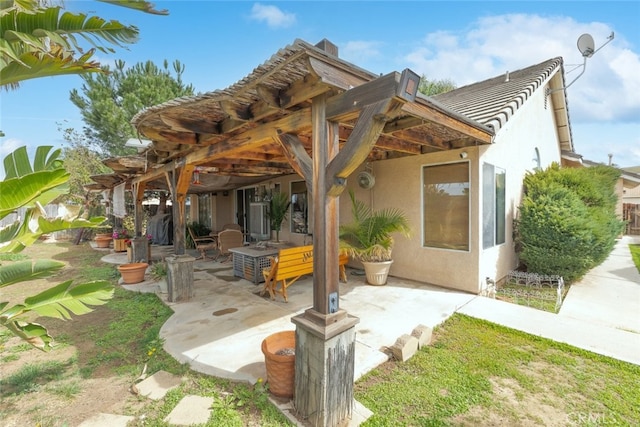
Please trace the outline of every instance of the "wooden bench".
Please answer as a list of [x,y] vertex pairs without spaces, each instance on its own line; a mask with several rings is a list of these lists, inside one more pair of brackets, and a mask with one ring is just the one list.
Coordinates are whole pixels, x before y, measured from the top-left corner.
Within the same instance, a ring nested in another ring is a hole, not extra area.
[[[287,301],[287,288],[304,275],[313,274],[313,245],[299,247],[280,249],[277,257],[270,257],[271,263],[271,267],[263,270],[265,282],[261,295],[268,291],[272,300],[275,300],[275,293],[281,293],[286,303]],[[344,254],[340,254],[339,259],[339,272],[340,280],[346,283],[347,279],[345,267],[349,259],[348,255]],[[279,281],[281,283],[279,291],[277,288]]]

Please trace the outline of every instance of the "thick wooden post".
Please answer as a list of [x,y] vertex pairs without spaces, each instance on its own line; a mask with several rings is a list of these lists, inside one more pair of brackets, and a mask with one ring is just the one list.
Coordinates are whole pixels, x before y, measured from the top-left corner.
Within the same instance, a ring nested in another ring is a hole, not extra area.
[[143,214],[142,203],[144,198],[145,182],[141,182],[133,185],[132,191],[134,198],[134,235],[138,237],[142,236],[142,232]]
[[360,321],[339,308],[338,256],[339,252],[338,237],[338,196],[328,196],[325,175],[328,162],[338,151],[338,133],[337,124],[326,121],[326,95],[321,95],[313,99],[312,107],[313,147],[313,166],[311,182],[307,181],[311,188],[314,217],[314,246],[313,307],[301,315],[293,317],[292,321],[296,326],[296,344],[294,404],[299,415],[314,426],[328,427],[340,425],[351,416],[353,405],[353,388],[355,353],[355,325]]

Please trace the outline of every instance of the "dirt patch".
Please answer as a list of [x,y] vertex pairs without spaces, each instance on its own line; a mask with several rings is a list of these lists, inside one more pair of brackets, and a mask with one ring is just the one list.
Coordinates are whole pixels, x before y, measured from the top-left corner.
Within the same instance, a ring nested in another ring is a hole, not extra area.
[[[95,331],[116,320],[114,312],[105,306],[99,306],[91,313],[66,321],[48,318],[33,319],[45,325],[58,344],[53,350],[46,353],[31,347],[16,337],[8,338],[0,347],[2,385],[0,391],[0,424],[4,427],[43,426],[76,426],[98,412],[121,414],[134,413],[136,408],[146,403],[128,391],[135,378],[113,375],[120,361],[95,362],[101,357],[95,343]],[[87,268],[86,257],[94,257],[88,264],[95,264],[98,257],[85,246],[75,247],[57,243],[36,244],[22,252],[34,259],[54,259],[65,262],[66,266],[53,277],[7,287],[2,289],[2,301],[10,300],[12,304],[21,302],[26,295],[34,295],[65,280],[82,278],[82,268]]]
[[465,413],[452,418],[452,424],[462,426],[505,426],[534,427],[543,425],[548,427],[565,426],[569,423],[568,414],[562,409],[549,404],[547,395],[543,392],[535,393],[523,389],[516,380],[508,378],[489,378],[493,391],[495,405],[491,408],[475,406]]

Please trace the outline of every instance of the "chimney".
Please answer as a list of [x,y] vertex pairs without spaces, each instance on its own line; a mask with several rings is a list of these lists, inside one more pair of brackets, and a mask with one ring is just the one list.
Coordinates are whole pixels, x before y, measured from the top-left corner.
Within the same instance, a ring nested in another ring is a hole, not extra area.
[[505,82],[509,82],[510,80],[510,78],[509,71],[506,71],[505,78]]
[[338,57],[338,49],[337,45],[334,44],[325,38],[314,46],[322,50],[328,54]]

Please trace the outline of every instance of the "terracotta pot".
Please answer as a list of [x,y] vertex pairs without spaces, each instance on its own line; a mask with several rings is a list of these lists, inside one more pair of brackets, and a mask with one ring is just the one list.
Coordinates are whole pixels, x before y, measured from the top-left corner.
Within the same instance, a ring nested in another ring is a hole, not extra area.
[[98,248],[109,248],[112,238],[110,237],[95,237],[94,239]]
[[112,233],[96,233],[95,238],[107,238],[111,239],[112,237]]
[[131,263],[127,264],[118,265],[118,269],[121,274],[124,284],[133,284],[138,283],[143,281],[148,264],[146,263]]
[[[293,397],[294,393],[295,355],[295,331],[282,331],[269,336],[262,341],[262,351],[265,357],[265,362],[267,374],[267,381],[269,385],[269,391],[274,395],[280,397]],[[276,354],[278,353],[288,353],[286,354]]]

